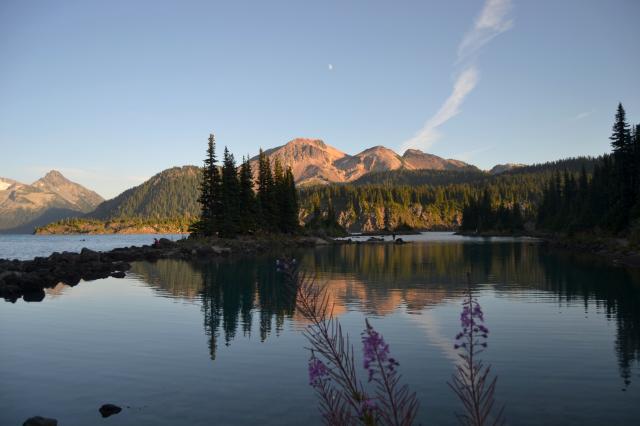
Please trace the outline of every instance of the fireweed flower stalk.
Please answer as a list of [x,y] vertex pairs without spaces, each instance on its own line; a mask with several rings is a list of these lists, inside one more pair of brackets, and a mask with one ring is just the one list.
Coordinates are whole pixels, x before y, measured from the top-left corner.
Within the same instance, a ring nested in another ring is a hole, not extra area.
[[384,339],[371,325],[366,319],[366,327],[362,334],[363,352],[364,352],[363,367],[368,373],[368,381],[375,383],[375,398],[379,424],[390,425],[411,425],[417,413],[418,403],[415,393],[411,393],[407,385],[400,385],[400,377],[397,368],[400,364],[391,356],[389,346]]
[[456,366],[456,371],[448,384],[462,403],[464,408],[464,414],[456,414],[461,424],[474,426],[493,425],[501,425],[505,423],[503,415],[504,406],[495,413],[495,393],[497,378],[490,379],[491,366],[484,364],[477,356],[484,351],[487,346],[489,331],[484,324],[484,314],[480,305],[473,296],[469,282],[468,289],[460,316],[461,330],[456,336],[455,349],[460,351],[459,355],[463,363]]
[[315,280],[299,273],[296,263],[292,260],[285,259],[277,261],[277,268],[283,273],[287,287],[296,293],[297,309],[310,324],[303,332],[310,345],[309,380],[320,400],[320,408],[325,424],[332,425],[379,425],[402,426],[411,425],[417,413],[418,403],[415,394],[410,392],[406,386],[399,386],[400,376],[395,368],[399,365],[390,355],[389,347],[368,322],[362,334],[362,341],[364,349],[364,366],[374,387],[374,395],[370,395],[358,378],[353,345],[350,341],[349,336],[343,333],[340,323],[334,316],[325,289],[316,284]]

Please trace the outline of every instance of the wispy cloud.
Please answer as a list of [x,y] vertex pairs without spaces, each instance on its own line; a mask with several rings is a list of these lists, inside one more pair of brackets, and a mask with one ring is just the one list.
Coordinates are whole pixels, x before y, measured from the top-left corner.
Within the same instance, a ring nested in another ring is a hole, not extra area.
[[460,61],[470,57],[477,53],[481,48],[498,35],[512,28],[513,22],[509,15],[511,8],[511,0],[487,0],[480,14],[476,19],[474,25],[466,34],[458,48],[458,60]]
[[418,146],[423,149],[428,149],[439,139],[440,133],[437,128],[455,116],[460,113],[460,107],[468,93],[472,91],[478,82],[478,73],[475,67],[470,67],[461,73],[454,84],[453,91],[435,115],[429,118],[421,130],[412,138],[406,141],[403,145],[403,150]]
[[[411,138],[402,143],[402,151],[411,148],[429,149],[441,136],[438,128],[461,112],[462,105],[466,97],[477,85],[479,73],[474,64],[466,66],[455,80],[452,92],[434,115],[426,121],[424,126]],[[458,47],[458,62],[471,62],[482,47],[495,37],[513,26],[513,21],[509,15],[511,8],[511,0],[486,0],[482,10],[476,19],[473,26],[465,35]]]
[[588,117],[588,116],[592,115],[594,111],[592,110],[590,111],[588,111],[582,112],[576,115],[574,118],[575,121],[581,120]]

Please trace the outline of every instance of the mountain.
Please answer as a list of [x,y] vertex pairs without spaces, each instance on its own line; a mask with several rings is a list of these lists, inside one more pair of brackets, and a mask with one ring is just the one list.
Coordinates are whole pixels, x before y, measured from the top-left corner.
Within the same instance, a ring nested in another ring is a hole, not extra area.
[[80,211],[87,212],[92,211],[98,205],[105,200],[96,193],[81,186],[67,179],[58,171],[52,170],[31,185],[46,192],[54,193],[72,205],[78,207]]
[[[392,150],[382,146],[374,146],[354,155],[347,154],[327,144],[319,139],[313,139],[297,138],[284,145],[265,151],[265,155],[273,162],[277,157],[284,165],[291,166],[297,185],[306,185],[349,182],[354,181],[372,172],[380,172],[403,169],[412,170],[424,169],[435,170],[453,170],[478,169],[473,166],[458,160],[446,159],[414,149],[408,150],[401,156]],[[258,156],[251,159],[253,168],[257,169]]]
[[113,199],[103,202],[92,212],[85,217],[104,220],[123,218],[148,218],[161,219],[186,217],[192,217],[198,215],[200,211],[200,206],[197,201],[199,195],[200,169],[195,166],[184,166],[167,169],[155,175],[143,183],[125,191]]
[[0,178],[0,233],[31,233],[37,227],[53,221],[68,217],[81,215],[92,211],[103,199],[96,193],[82,186],[67,179],[59,172],[52,170],[43,177],[32,184],[24,184],[8,178]]
[[425,153],[416,149],[407,149],[403,155],[403,159],[407,169],[418,170],[456,170],[470,168],[478,170],[477,168],[461,161],[452,159],[444,159],[436,155]]
[[505,164],[498,164],[491,168],[489,171],[490,174],[494,175],[506,172],[515,169],[525,167],[527,166],[525,164],[513,163],[507,163]]

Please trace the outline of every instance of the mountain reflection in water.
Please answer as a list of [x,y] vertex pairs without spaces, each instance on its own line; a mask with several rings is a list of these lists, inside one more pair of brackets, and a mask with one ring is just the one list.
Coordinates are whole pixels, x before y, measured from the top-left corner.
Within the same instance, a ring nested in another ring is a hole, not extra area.
[[[595,303],[596,310],[606,312],[607,319],[616,323],[615,349],[620,374],[626,386],[631,383],[633,365],[640,363],[640,278],[636,272],[604,264],[596,259],[567,253],[555,253],[533,242],[483,244],[443,243],[400,245],[347,245],[292,253],[301,261],[302,269],[327,286],[335,314],[341,315],[351,310],[359,310],[370,316],[386,316],[402,307],[410,313],[420,313],[435,305],[462,297],[466,284],[466,272],[470,271],[475,288],[494,291],[497,297],[520,299],[543,299],[561,306],[583,304],[586,313]],[[239,333],[247,337],[256,331],[263,342],[271,334],[280,332],[287,318],[303,326],[303,321],[295,313],[295,301],[292,295],[283,290],[282,282],[274,267],[275,252],[272,257],[215,262],[191,262],[172,260],[161,260],[155,263],[134,263],[131,272],[162,295],[191,302],[201,303],[211,359],[215,359],[219,341],[229,346]],[[251,330],[256,315],[258,330]]]

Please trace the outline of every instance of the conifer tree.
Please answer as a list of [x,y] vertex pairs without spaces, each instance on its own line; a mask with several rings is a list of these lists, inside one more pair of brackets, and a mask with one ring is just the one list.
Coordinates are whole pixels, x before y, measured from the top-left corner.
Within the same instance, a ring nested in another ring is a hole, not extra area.
[[269,160],[261,149],[259,152],[257,186],[257,197],[260,221],[260,228],[268,232],[273,231],[277,229],[277,223],[275,213],[275,204],[274,181]]
[[239,231],[240,221],[240,188],[234,156],[228,150],[225,146],[223,161],[222,172],[221,197],[221,206],[219,218],[220,227],[219,234],[226,238],[231,238],[236,236]]
[[199,220],[193,225],[191,229],[195,234],[205,236],[214,236],[218,230],[218,219],[220,208],[219,198],[220,192],[220,174],[216,164],[215,145],[215,137],[210,133],[208,141],[207,154],[204,161],[204,166],[202,172],[202,180],[200,186],[200,194],[198,201],[201,206],[201,215]]
[[630,143],[630,129],[629,125],[626,121],[626,113],[621,103],[619,103],[615,117],[615,121],[612,130],[612,134],[610,138],[613,152],[617,159],[619,156],[623,156],[629,151]]
[[285,220],[283,216],[283,212],[285,208],[287,192],[285,187],[284,176],[284,171],[280,159],[276,157],[273,164],[274,198],[273,212],[276,219],[276,225],[279,232],[286,232],[285,227]]
[[299,226],[299,210],[298,197],[293,174],[291,168],[288,167],[284,175],[282,190],[283,192],[283,203],[281,207],[282,227],[283,232],[288,233],[295,233]]
[[629,124],[626,121],[626,113],[621,103],[618,106],[610,139],[614,157],[617,183],[616,189],[619,187],[616,217],[620,219],[619,226],[625,226],[628,220],[627,214],[634,201],[633,174],[633,154],[631,137]]
[[255,194],[253,188],[253,175],[249,157],[243,157],[243,161],[240,167],[239,176],[240,194],[239,196],[241,209],[240,222],[240,232],[244,234],[253,233],[256,228],[257,207]]

